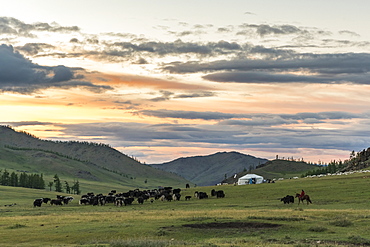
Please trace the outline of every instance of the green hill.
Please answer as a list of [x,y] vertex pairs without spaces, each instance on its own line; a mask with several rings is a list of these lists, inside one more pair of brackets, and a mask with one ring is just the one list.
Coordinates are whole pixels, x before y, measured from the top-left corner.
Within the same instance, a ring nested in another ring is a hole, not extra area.
[[261,164],[266,163],[267,159],[253,157],[253,156],[235,152],[220,152],[206,156],[199,156],[180,158],[173,161],[161,164],[151,164],[151,166],[165,171],[175,173],[196,184],[201,186],[214,185],[221,182],[226,177],[240,172],[244,170],[248,170]]
[[295,177],[299,177],[308,171],[312,170],[316,168],[316,166],[308,164],[303,161],[298,161],[282,160],[278,159],[276,160],[269,161],[261,165],[257,166],[257,168],[249,171],[245,171],[238,173],[236,177],[230,177],[224,180],[223,179],[223,183],[227,183],[231,184],[237,182],[239,178],[249,173],[257,174],[262,176],[266,179],[274,179],[283,178],[285,179]]
[[46,182],[52,181],[52,177],[56,174],[63,180],[79,180],[84,188],[103,186],[114,188],[120,187],[129,188],[156,188],[159,186],[184,186],[188,181],[183,178],[171,173],[164,172],[140,163],[124,154],[104,144],[71,141],[67,142],[58,142],[43,140],[29,134],[22,132],[16,132],[12,128],[5,126],[0,126],[0,169],[9,171],[33,173],[41,173],[44,175]]

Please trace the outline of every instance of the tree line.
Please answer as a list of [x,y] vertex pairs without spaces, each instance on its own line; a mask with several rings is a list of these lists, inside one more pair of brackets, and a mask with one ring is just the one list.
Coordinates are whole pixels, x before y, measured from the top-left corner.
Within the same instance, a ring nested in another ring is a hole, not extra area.
[[4,171],[0,170],[0,185],[7,186],[20,187],[38,189],[44,189],[45,187],[45,182],[43,178],[43,174],[28,174],[25,172],[18,174],[14,172],[10,173],[5,169]]
[[332,161],[326,165],[317,165],[316,164],[317,168],[309,171],[304,174],[302,174],[302,177],[310,176],[314,175],[329,174],[329,173],[332,174],[340,171],[346,166],[346,162],[338,161],[334,161],[336,160]]
[[[20,187],[36,189],[45,189],[45,181],[42,174],[29,174],[25,172],[19,173],[15,173],[14,171],[10,173],[5,169],[4,171],[0,170],[0,185],[5,186]],[[56,173],[53,178],[54,180],[48,183],[49,191],[55,190],[57,192],[64,192],[70,194],[81,194],[80,185],[79,181],[74,181],[72,185],[69,184],[69,182],[65,181],[62,183],[58,175]]]

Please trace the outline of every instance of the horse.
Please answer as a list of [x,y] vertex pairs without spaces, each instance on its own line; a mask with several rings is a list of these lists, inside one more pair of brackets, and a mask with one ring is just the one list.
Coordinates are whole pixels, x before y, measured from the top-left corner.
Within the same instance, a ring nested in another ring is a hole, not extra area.
[[306,200],[308,206],[309,203],[313,203],[312,202],[310,199],[309,195],[307,195],[307,194],[302,197],[301,197],[299,193],[296,193],[296,196],[294,197],[298,198],[298,205],[299,205],[301,201],[303,203],[304,200]]

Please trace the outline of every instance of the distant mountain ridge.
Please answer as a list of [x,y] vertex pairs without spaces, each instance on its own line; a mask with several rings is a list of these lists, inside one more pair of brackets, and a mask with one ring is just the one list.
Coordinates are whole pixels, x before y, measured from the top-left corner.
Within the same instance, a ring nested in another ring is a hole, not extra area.
[[268,161],[267,159],[261,158],[257,158],[253,156],[244,154],[237,152],[220,152],[205,156],[184,157],[168,162],[160,164],[150,164],[152,167],[177,174],[192,182],[200,186],[205,186],[217,184],[227,177],[245,170],[249,170]]
[[104,144],[72,141],[63,142],[43,140],[36,137],[25,132],[17,132],[9,126],[0,126],[0,169],[11,169],[42,173],[47,175],[62,174],[67,177],[84,179],[105,182],[113,182],[126,186],[132,187],[163,186],[182,186],[189,182],[181,177],[174,174],[162,172],[143,164],[116,150]]

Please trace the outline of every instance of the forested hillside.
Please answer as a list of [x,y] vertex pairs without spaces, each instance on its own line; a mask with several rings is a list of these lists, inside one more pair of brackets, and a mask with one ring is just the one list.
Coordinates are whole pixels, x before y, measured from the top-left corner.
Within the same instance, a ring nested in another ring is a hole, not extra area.
[[169,173],[157,170],[141,163],[114,149],[104,144],[72,141],[62,142],[56,141],[42,140],[34,136],[24,132],[18,132],[8,126],[0,126],[0,169],[6,169],[10,172],[22,172],[44,174],[44,177],[52,177],[57,173],[60,177],[71,179],[82,179],[104,183],[115,183],[120,186],[135,187],[184,186],[188,181],[174,174]]

